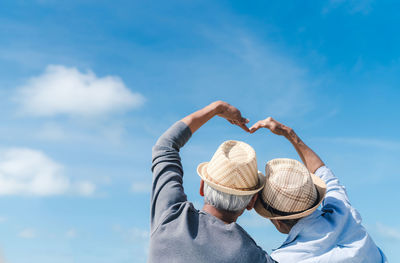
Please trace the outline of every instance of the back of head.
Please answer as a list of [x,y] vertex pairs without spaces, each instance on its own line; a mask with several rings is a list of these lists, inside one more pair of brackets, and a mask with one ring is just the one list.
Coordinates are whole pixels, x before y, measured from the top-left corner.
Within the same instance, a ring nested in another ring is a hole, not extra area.
[[232,211],[242,210],[249,202],[252,196],[260,191],[264,186],[265,179],[262,173],[258,171],[257,166],[256,154],[253,148],[249,145],[243,142],[230,140],[225,142],[220,145],[210,161],[199,164],[197,171],[199,175],[205,183],[204,192],[209,203],[216,204],[216,208],[221,207],[225,210]]
[[245,209],[250,202],[254,194],[248,195],[237,195],[225,193],[215,189],[210,186],[205,182],[204,185],[204,201],[205,203],[213,206],[219,210],[231,212],[235,213],[240,212]]

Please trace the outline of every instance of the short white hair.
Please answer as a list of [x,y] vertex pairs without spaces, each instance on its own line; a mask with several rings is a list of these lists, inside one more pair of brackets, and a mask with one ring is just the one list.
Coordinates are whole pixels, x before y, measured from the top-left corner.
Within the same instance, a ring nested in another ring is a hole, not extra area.
[[215,189],[211,187],[204,181],[204,202],[215,207],[215,208],[232,212],[237,212],[241,211],[246,208],[246,207],[250,202],[253,196],[254,195],[234,195],[225,193]]

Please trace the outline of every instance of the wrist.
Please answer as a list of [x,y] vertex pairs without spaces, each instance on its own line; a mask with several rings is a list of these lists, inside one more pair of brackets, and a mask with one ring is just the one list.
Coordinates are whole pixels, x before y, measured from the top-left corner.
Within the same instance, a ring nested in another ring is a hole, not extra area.
[[211,111],[215,114],[213,115],[217,115],[223,113],[225,109],[226,103],[222,101],[216,101],[214,102],[209,105],[211,109]]
[[286,137],[288,137],[293,131],[294,133],[293,129],[287,126],[283,125],[282,124],[280,128],[283,130],[283,135]]
[[285,136],[293,145],[297,145],[302,144],[302,140],[300,139],[292,128],[287,127],[287,132],[286,130]]
[[295,137],[297,136],[295,132],[292,128],[285,126],[283,130],[284,130],[284,138],[285,136],[288,140],[292,140]]

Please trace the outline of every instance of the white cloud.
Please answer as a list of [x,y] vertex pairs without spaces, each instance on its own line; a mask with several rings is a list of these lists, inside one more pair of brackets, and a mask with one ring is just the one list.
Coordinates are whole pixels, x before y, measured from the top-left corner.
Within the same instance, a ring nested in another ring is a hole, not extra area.
[[28,228],[21,230],[18,234],[19,237],[27,239],[31,239],[36,237],[36,233],[35,229],[31,228]]
[[2,216],[0,216],[0,223],[2,223],[8,220],[7,219],[7,218]]
[[132,192],[137,193],[150,193],[152,187],[150,183],[140,182],[134,182],[131,187]]
[[45,195],[49,195],[63,193],[69,188],[70,184],[69,180],[65,177],[61,175],[62,166],[50,159],[41,152],[29,149],[15,148],[1,153],[0,158],[0,194],[22,194]]
[[36,150],[24,148],[12,148],[0,152],[0,195],[34,195],[45,196],[69,193],[75,193],[83,195],[89,195],[94,192],[95,186],[89,182],[81,182],[71,183],[70,179],[63,175],[63,166],[51,159],[42,152]]
[[77,116],[86,116],[101,115],[116,111],[122,111],[141,106],[144,102],[144,97],[138,93],[133,93],[128,89],[120,78],[113,76],[98,77],[92,72],[82,73],[75,68],[70,68],[60,65],[49,65],[43,74],[29,79],[26,84],[18,89],[16,100],[22,105],[22,112],[28,115],[39,116],[53,116],[61,114]]
[[399,241],[400,241],[400,230],[396,228],[385,225],[381,223],[377,222],[376,224],[376,228],[381,235],[385,237]]

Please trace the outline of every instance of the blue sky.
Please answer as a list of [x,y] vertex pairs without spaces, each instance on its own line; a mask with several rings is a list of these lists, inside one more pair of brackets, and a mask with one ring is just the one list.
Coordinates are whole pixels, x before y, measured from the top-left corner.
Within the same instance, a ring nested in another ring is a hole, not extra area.
[[[133,1],[105,1],[5,0],[0,5],[0,262],[14,263],[37,262],[145,262],[148,244],[151,147],[161,133],[177,120],[217,99],[222,99],[238,107],[253,123],[270,115],[292,127],[315,150],[346,186],[352,204],[360,211],[366,228],[391,261],[400,261],[400,231],[397,190],[400,180],[397,164],[400,156],[399,122],[400,78],[400,60],[399,3],[391,1],[353,0],[303,1]],[[182,151],[185,172],[184,185],[189,198],[199,209],[203,201],[198,194],[199,179],[195,171],[197,164],[209,160],[219,144],[228,139],[243,140],[252,145],[257,152],[259,169],[263,170],[267,160],[280,157],[298,158],[288,142],[265,131],[250,135],[216,117],[195,134]],[[238,221],[267,252],[277,247],[285,238],[268,222],[250,211]]]

